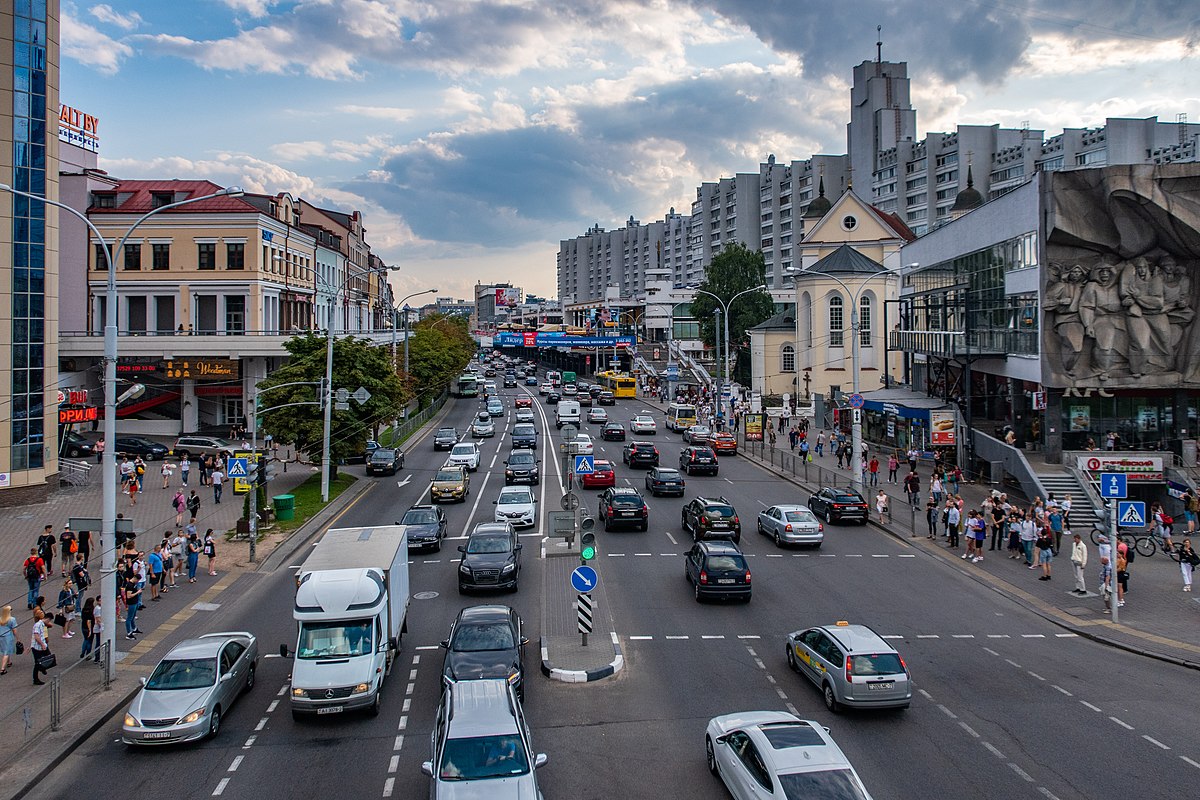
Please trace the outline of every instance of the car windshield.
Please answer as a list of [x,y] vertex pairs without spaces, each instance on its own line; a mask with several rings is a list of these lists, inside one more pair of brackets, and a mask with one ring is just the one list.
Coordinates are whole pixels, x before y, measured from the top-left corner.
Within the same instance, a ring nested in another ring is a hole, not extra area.
[[480,624],[460,625],[456,630],[450,649],[456,652],[472,652],[506,650],[514,648],[515,642],[511,626],[505,622],[493,622]]
[[815,522],[816,520],[815,516],[809,511],[789,511],[784,513],[785,519],[789,522]]
[[513,431],[514,435],[535,434],[535,427],[531,424],[519,424],[514,426]]
[[414,525],[423,524],[434,524],[438,521],[435,511],[423,509],[421,510],[411,510],[406,513],[402,520],[402,524],[410,524]]
[[741,555],[719,555],[715,554],[709,556],[705,565],[707,570],[713,572],[742,572],[747,570],[746,563]]
[[826,800],[866,800],[866,796],[849,769],[834,769],[821,771],[792,773],[777,775],[783,788],[784,797],[788,800],[801,800],[805,798],[820,797]]
[[459,470],[441,470],[436,474],[435,481],[444,482],[455,482],[463,480],[463,473]]
[[894,653],[882,653],[878,654],[858,654],[851,656],[852,675],[863,676],[890,675],[900,674],[905,671],[898,655]]
[[380,448],[373,451],[371,457],[372,461],[387,461],[392,460],[395,456],[394,451]]
[[344,657],[368,655],[372,650],[372,636],[373,622],[369,619],[322,623],[318,622],[305,622],[301,624],[297,654],[299,659],[317,659],[333,657]]
[[531,494],[527,492],[508,492],[500,494],[499,501],[499,505],[514,504],[528,504],[533,502]]
[[473,455],[475,451],[473,446],[469,445],[457,445],[451,451],[452,455],[457,455],[461,456],[464,455]]
[[535,459],[530,455],[523,455],[513,454],[509,459],[509,466],[527,466],[535,463]]
[[472,554],[490,554],[505,553],[509,551],[511,547],[510,537],[506,535],[488,535],[484,536],[474,535],[469,540],[466,552]]
[[216,680],[216,658],[211,658],[166,660],[160,662],[147,681],[145,688],[151,690],[183,690],[203,688],[213,685]]
[[511,734],[457,739],[449,739],[445,742],[439,772],[439,779],[447,781],[474,780],[509,777],[529,773],[529,762],[518,734]]

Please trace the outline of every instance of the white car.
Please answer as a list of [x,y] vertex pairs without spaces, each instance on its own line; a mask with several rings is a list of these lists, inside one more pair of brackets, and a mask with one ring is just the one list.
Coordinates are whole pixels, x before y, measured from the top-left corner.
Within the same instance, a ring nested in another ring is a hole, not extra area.
[[565,384],[562,389],[562,393],[564,397],[573,396],[578,395],[578,387],[574,384]]
[[550,382],[543,382],[539,385],[538,390],[539,394],[544,395],[548,394],[552,388]]
[[591,455],[594,451],[593,441],[589,435],[580,433],[569,444],[569,453],[573,455]]
[[847,758],[823,726],[816,722],[803,720],[786,712],[754,711],[715,717],[707,725],[705,740],[706,758],[709,770],[723,781],[734,800],[764,800],[768,798],[835,797],[846,800],[871,800],[871,796]]
[[529,408],[517,408],[515,411],[515,422],[520,423],[524,422],[529,423],[535,422],[535,415],[533,409]]
[[657,430],[656,424],[652,417],[645,415],[638,415],[629,422],[630,431],[635,434],[656,434]]
[[589,423],[602,424],[608,421],[607,411],[603,408],[597,407],[593,407],[588,411],[587,418]]
[[494,502],[496,506],[494,517],[495,522],[506,522],[516,527],[531,527],[536,525],[537,517],[537,500],[532,490],[525,486],[507,486],[501,489],[498,499]]
[[449,457],[445,463],[449,466],[457,465],[466,467],[470,471],[474,472],[478,469],[480,460],[480,453],[479,446],[472,442],[462,442],[457,444],[451,449]]

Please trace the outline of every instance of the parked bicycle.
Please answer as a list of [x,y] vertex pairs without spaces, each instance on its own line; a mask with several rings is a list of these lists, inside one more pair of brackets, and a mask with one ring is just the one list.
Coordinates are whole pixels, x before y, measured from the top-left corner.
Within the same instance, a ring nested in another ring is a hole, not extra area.
[[[1170,558],[1177,563],[1179,562],[1178,545],[1168,547],[1157,533],[1152,531],[1145,531],[1138,533],[1122,531],[1117,534],[1118,541],[1134,549],[1139,556],[1151,557],[1160,549]],[[1093,528],[1090,538],[1094,545],[1099,545],[1102,536],[1104,541],[1108,542],[1108,532]]]

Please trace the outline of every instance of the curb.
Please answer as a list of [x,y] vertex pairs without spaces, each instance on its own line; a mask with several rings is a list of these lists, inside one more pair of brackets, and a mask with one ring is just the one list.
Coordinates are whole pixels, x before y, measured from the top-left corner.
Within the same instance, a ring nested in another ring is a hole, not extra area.
[[[1194,670],[1200,671],[1200,663],[1168,654],[1136,646],[1089,630],[1083,626],[1078,626],[1052,615],[994,582],[1008,583],[1002,579],[991,580],[978,573],[959,570],[961,574],[990,589],[1054,625],[1089,640],[1134,654]],[[743,452],[744,456],[764,470],[797,486],[809,489],[807,485],[773,468],[756,457]],[[868,525],[900,541],[909,542],[909,538],[880,525],[868,517]],[[929,552],[917,550],[949,566],[955,566],[953,562],[942,555],[939,551]]]
[[624,660],[618,636],[614,631],[610,634],[615,655],[614,660],[607,665],[593,670],[567,670],[553,667],[549,660],[548,648],[545,637],[540,637],[541,659],[541,672],[552,680],[568,683],[583,683],[597,681],[615,674],[623,668]]

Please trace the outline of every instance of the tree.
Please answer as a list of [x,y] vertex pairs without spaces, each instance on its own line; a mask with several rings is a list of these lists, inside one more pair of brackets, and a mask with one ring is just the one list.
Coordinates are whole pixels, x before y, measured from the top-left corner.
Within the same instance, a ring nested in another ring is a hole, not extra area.
[[[362,405],[350,400],[348,411],[331,411],[331,475],[340,460],[363,453],[371,427],[381,421],[399,417],[409,398],[401,378],[394,372],[388,348],[372,346],[369,341],[347,337],[334,340],[333,387],[355,390],[361,385],[371,393],[370,399]],[[319,399],[319,385],[325,375],[327,339],[323,336],[308,334],[291,338],[284,346],[292,356],[287,363],[259,385],[261,407],[268,408],[291,403],[310,402]],[[302,405],[271,411],[262,416],[261,425],[281,444],[291,444],[311,457],[320,458],[323,444],[323,412],[318,405]],[[317,385],[300,385],[271,390],[272,387],[295,382],[309,382]]]
[[476,351],[477,347],[469,332],[466,318],[459,316],[434,315],[421,320],[412,328],[409,346],[409,378],[410,388],[421,400],[422,404],[457,378],[465,368]]
[[[707,270],[705,280],[697,288],[718,296],[727,304],[737,293],[763,286],[766,273],[765,259],[761,251],[752,251],[743,244],[737,243],[727,246],[714,257]],[[742,383],[749,383],[748,330],[771,317],[775,312],[773,299],[766,289],[741,295],[729,310],[732,318],[729,333],[730,345],[736,355],[735,377]],[[710,347],[716,347],[717,333],[714,311],[722,307],[712,297],[698,292],[690,305],[692,315],[698,322],[702,340]]]

